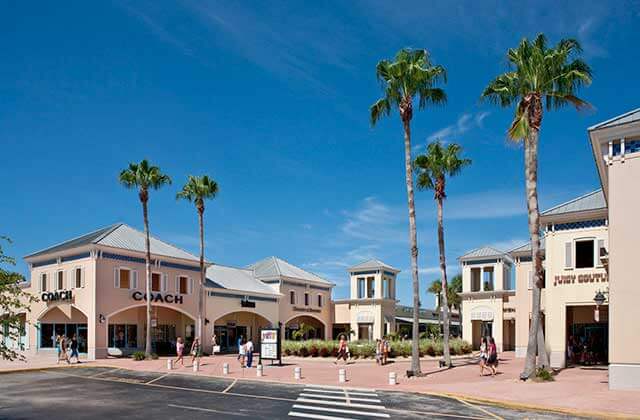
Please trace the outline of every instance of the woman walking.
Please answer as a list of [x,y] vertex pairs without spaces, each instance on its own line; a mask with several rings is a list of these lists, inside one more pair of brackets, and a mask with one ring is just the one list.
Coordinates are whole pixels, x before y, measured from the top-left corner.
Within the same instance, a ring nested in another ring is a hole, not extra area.
[[382,340],[378,339],[376,339],[376,356],[375,356],[377,365],[381,365],[382,363]]
[[55,339],[56,347],[57,360],[57,364],[59,364],[61,360],[62,345],[61,340],[61,336],[59,335],[57,335]]
[[69,358],[69,354],[67,353],[68,349],[67,340],[66,336],[62,335],[60,339],[60,349],[62,354],[62,358],[68,363],[66,364],[70,364]]
[[497,372],[498,361],[497,348],[493,337],[489,337],[489,343],[488,358],[487,363],[491,370],[491,375],[494,376]]
[[176,343],[176,358],[174,361],[174,365],[178,365],[177,364],[179,360],[184,368],[184,348],[185,346],[184,341],[182,337],[178,337]]
[[246,349],[246,343],[244,340],[240,340],[242,341],[239,341],[239,350],[238,359],[240,363],[240,367],[243,368],[245,367]]
[[191,347],[191,352],[192,358],[191,362],[193,367],[195,361],[197,360],[199,365],[200,363],[200,359],[202,356],[202,350],[200,342],[198,337],[195,337],[193,343]]
[[390,352],[390,343],[387,337],[388,336],[384,336],[382,342],[382,365],[386,365],[387,364],[388,356]]
[[484,376],[484,372],[487,362],[488,358],[487,347],[487,341],[485,337],[482,337],[481,341],[480,350],[480,366],[481,372],[480,376]]
[[71,360],[71,359],[75,357],[75,360],[76,364],[80,363],[79,360],[78,346],[78,342],[76,334],[75,333],[72,337],[70,344],[70,349],[71,351],[69,359],[69,364]]
[[336,364],[341,358],[345,360],[345,364],[347,363],[348,353],[347,343],[346,339],[344,335],[341,335],[338,347],[337,360],[333,363]]

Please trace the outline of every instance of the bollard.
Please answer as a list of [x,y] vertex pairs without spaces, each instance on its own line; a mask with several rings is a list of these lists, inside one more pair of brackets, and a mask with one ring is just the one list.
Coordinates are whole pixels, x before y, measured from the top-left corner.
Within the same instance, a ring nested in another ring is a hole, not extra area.
[[196,360],[194,360],[193,367],[193,372],[198,372],[199,368],[199,362],[196,358]]
[[229,365],[228,363],[224,363],[223,366],[223,373],[224,375],[228,375],[229,373]]
[[342,383],[346,382],[346,370],[344,369],[340,369],[339,372],[339,382]]
[[173,368],[173,359],[167,359],[167,370],[172,370]]
[[396,372],[389,372],[388,382],[389,380],[389,385],[397,385],[397,377]]
[[294,377],[296,380],[300,380],[301,378],[301,369],[300,367],[296,367],[295,369],[294,367]]
[[263,365],[259,364],[258,363],[257,370],[257,377],[262,377],[263,375]]

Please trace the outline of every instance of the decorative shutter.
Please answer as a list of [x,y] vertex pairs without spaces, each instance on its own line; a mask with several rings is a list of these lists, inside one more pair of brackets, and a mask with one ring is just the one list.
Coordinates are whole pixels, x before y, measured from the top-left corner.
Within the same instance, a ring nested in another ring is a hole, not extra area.
[[175,290],[176,294],[180,294],[180,277],[178,274],[175,278]]
[[66,272],[67,280],[67,289],[72,289],[76,288],[76,279],[75,274],[76,268],[69,270]]
[[120,288],[120,272],[118,268],[116,267],[114,270],[114,287],[116,288]]
[[528,288],[529,290],[533,289],[533,271],[529,271],[528,274]]
[[571,268],[573,267],[572,256],[572,242],[566,242],[565,245],[565,268]]
[[193,279],[189,277],[188,280],[188,294],[192,294],[193,290]]
[[161,290],[162,292],[166,292],[167,291],[168,283],[168,275],[166,274],[162,274],[161,283]]
[[596,265],[598,266],[602,266],[602,262],[600,259],[601,254],[601,250],[605,248],[605,242],[603,239],[599,239],[597,242],[596,257]]
[[81,282],[81,288],[84,288],[85,286],[85,270],[83,266],[80,270]]
[[137,270],[133,270],[132,272],[131,270],[131,279],[132,277],[131,284],[131,289],[137,289],[138,287],[138,274]]
[[40,273],[39,280],[39,286],[40,292],[44,292],[46,288],[45,286],[44,288],[44,283],[43,281],[44,277],[44,273]]

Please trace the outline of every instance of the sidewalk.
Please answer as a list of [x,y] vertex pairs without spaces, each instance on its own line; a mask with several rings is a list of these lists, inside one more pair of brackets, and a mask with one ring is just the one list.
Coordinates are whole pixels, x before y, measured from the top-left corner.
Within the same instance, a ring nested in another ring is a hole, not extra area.
[[[282,367],[265,362],[263,378],[256,378],[256,369],[241,369],[235,355],[228,355],[203,358],[200,371],[194,374],[187,357],[186,367],[178,366],[171,373],[190,374],[212,376],[222,376],[222,363],[229,363],[230,371],[229,378],[338,386],[338,369],[346,369],[348,381],[345,386],[401,391],[448,394],[468,398],[493,401],[540,408],[567,410],[576,413],[604,413],[608,415],[619,414],[640,418],[640,391],[608,391],[607,367],[581,367],[566,369],[556,376],[556,382],[546,383],[522,382],[518,378],[524,363],[523,359],[514,359],[514,352],[505,352],[500,357],[499,375],[480,377],[478,366],[468,358],[456,358],[454,370],[443,370],[438,368],[436,359],[430,358],[421,360],[422,371],[428,375],[421,378],[405,378],[405,371],[410,368],[410,359],[399,358],[386,366],[377,366],[373,360],[359,360],[347,365],[333,363],[333,359],[309,358],[285,358]],[[166,371],[167,358],[151,361],[135,361],[131,359],[109,359],[86,363],[85,366],[98,365],[145,371]],[[54,357],[48,364],[32,360],[27,365],[37,367],[56,366]],[[399,385],[388,385],[388,372],[397,372]],[[294,378],[294,367],[302,367],[302,379],[297,382]],[[5,363],[0,365],[0,370],[6,369]],[[16,368],[24,367],[24,364],[16,364]]]

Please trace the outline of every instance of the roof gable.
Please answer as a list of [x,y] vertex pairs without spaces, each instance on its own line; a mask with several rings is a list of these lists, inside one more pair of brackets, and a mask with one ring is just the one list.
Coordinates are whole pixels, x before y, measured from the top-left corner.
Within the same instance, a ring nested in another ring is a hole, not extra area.
[[215,264],[207,268],[206,274],[208,287],[238,290],[245,292],[275,295],[279,294],[269,286],[254,277],[254,272],[250,269],[245,269]]
[[277,257],[273,256],[264,259],[249,266],[249,268],[253,270],[257,278],[263,278],[286,277],[330,285],[334,285],[332,283],[316,275]]
[[607,208],[606,203],[602,189],[598,189],[598,190],[591,192],[546,210],[541,213],[541,216],[550,216],[584,211],[597,210]]
[[347,269],[351,272],[354,271],[370,269],[376,269],[383,268],[388,269],[395,272],[399,272],[401,271],[377,259],[371,259],[355,265]]
[[489,246],[484,246],[479,248],[478,248],[468,252],[460,257],[458,259],[470,259],[483,258],[496,257],[500,257],[509,256],[505,252],[501,251]]
[[603,122],[597,124],[588,128],[589,131],[591,131],[613,127],[638,121],[640,121],[640,108],[633,110],[612,118]]

